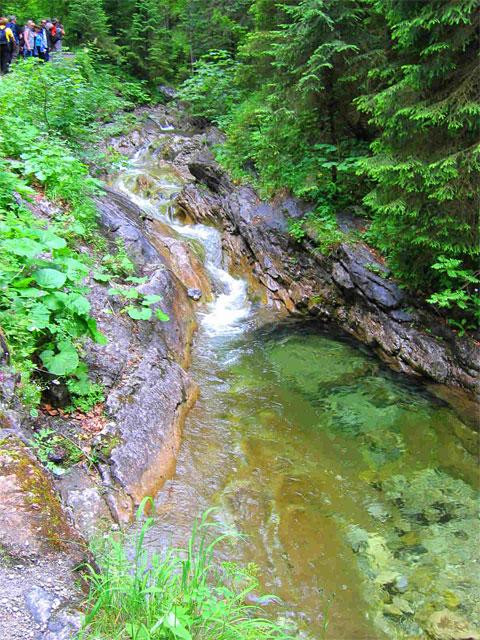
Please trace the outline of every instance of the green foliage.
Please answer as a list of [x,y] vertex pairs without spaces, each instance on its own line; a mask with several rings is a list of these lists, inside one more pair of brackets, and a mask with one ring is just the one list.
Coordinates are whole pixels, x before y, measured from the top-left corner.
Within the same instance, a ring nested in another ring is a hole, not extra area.
[[[82,357],[82,345],[87,337],[103,344],[106,340],[97,329],[95,319],[91,316],[85,281],[92,267],[92,260],[76,249],[81,239],[88,239],[100,246],[96,229],[97,210],[93,199],[99,188],[79,158],[83,153],[83,146],[98,140],[100,125],[96,118],[110,118],[114,111],[131,104],[114,92],[118,83],[110,87],[108,70],[99,73],[90,55],[84,50],[74,57],[48,66],[34,59],[19,63],[0,83],[0,283],[0,324],[10,346],[13,364],[21,374],[23,399],[34,409],[40,400],[42,388],[56,379],[64,380],[70,392],[72,408],[88,409],[102,399],[103,391],[99,385],[90,381]],[[24,205],[18,204],[15,193],[27,199],[34,194],[30,186],[43,190],[50,200],[58,202],[63,210],[43,218],[37,218]],[[132,275],[134,268],[123,247],[119,245],[115,254],[105,255],[101,269],[110,277]]]
[[[69,0],[68,5],[68,12],[66,16],[65,26],[66,32],[69,36],[69,41],[75,43],[93,43],[105,50],[111,50],[114,46],[102,0]],[[111,53],[118,53],[115,47]]]
[[227,51],[219,50],[212,50],[195,63],[191,77],[184,82],[179,93],[179,98],[188,100],[192,114],[196,116],[202,116],[218,123],[222,116],[230,112],[240,97],[239,91],[235,87],[235,73],[238,66]]
[[[252,3],[250,12],[254,17],[256,28],[245,36],[238,49],[236,62],[225,68],[226,57],[220,61],[204,59],[195,68],[194,75],[182,85],[180,96],[191,103],[194,115],[205,115],[220,124],[227,133],[227,142],[217,152],[218,159],[237,179],[253,181],[263,196],[271,196],[280,189],[287,189],[297,196],[312,201],[315,206],[320,251],[325,251],[336,243],[340,237],[334,221],[337,209],[355,203],[364,188],[356,175],[359,159],[368,151],[364,128],[350,103],[366,80],[366,66],[357,62],[365,57],[376,39],[368,33],[369,21],[365,3],[346,0],[330,3],[319,0],[305,0],[297,3],[281,4],[263,1]],[[226,98],[220,104],[212,87],[216,81]],[[301,235],[300,227],[295,223],[292,229]],[[315,220],[312,215],[307,222],[311,228]],[[352,137],[352,130],[359,133]]]
[[[84,452],[78,445],[68,438],[57,433],[54,429],[48,428],[43,428],[35,433],[30,444],[36,455],[46,468],[58,475],[62,475],[68,468],[81,461],[85,456]],[[52,461],[51,458],[58,450],[62,451],[64,458],[61,464]]]
[[[80,361],[78,352],[83,338],[89,337],[100,343],[106,342],[90,313],[90,306],[83,281],[90,271],[83,256],[69,246],[67,240],[68,235],[61,224],[51,223],[46,226],[26,209],[17,205],[12,198],[9,203],[4,194],[0,216],[0,323],[11,346],[13,363],[24,373],[24,382],[28,382],[29,374],[42,364],[51,377],[73,376],[78,379]],[[5,166],[0,174],[4,177]]]
[[[108,538],[104,549],[97,557],[101,572],[89,566],[90,593],[85,625],[79,637],[85,640],[106,640],[110,638],[144,640],[202,640],[249,640],[286,639],[290,637],[274,624],[263,617],[261,607],[245,605],[245,599],[258,585],[253,566],[243,569],[232,563],[220,564],[214,561],[214,550],[219,543],[228,541],[232,534],[222,534],[212,541],[208,534],[212,528],[208,511],[194,527],[186,549],[168,549],[160,555],[148,552],[143,540],[154,521],[150,518],[146,519],[135,539],[129,541],[134,550],[132,558],[126,550],[129,546],[124,539],[112,536]],[[145,500],[138,511],[143,509]]]
[[135,271],[135,266],[128,255],[124,243],[120,238],[115,242],[116,248],[115,253],[107,253],[102,258],[100,267],[94,272],[93,276],[97,281],[108,282],[114,278],[130,278]]
[[[162,322],[168,322],[170,318],[164,311],[157,307],[154,313],[151,307],[162,300],[162,296],[153,294],[146,294],[140,291],[138,287],[120,285],[116,285],[108,290],[109,295],[121,298],[125,303],[121,311],[128,314],[133,320],[149,320],[154,316]],[[132,278],[127,278],[126,281],[137,281],[141,280],[143,284],[146,279]]]
[[[441,310],[447,310],[451,320],[473,326],[478,306],[475,284],[434,267],[441,259],[458,260],[460,269],[474,278],[479,259],[478,204],[480,110],[478,49],[474,0],[422,2],[407,0],[297,0],[280,4],[270,0],[251,0],[249,13],[253,22],[239,41],[231,67],[203,58],[180,91],[183,98],[191,101],[193,112],[218,122],[227,134],[227,142],[218,152],[219,161],[238,179],[252,181],[266,197],[284,188],[312,202],[320,213],[320,227],[340,209],[358,204],[364,195],[372,222],[367,238],[383,252],[394,275],[408,288],[419,291]],[[216,80],[226,97],[222,103],[214,91]],[[301,238],[302,226],[295,222],[291,231]]]
[[479,273],[463,267],[461,260],[439,256],[438,261],[431,266],[438,274],[439,291],[428,298],[428,302],[435,305],[439,308],[451,310],[458,315],[458,308],[476,321],[470,324],[466,318],[448,318],[451,325],[458,327],[462,335],[468,329],[476,329],[480,322],[480,296],[478,295],[480,282]]
[[91,381],[88,375],[88,367],[84,362],[80,362],[75,371],[75,375],[67,378],[66,385],[71,397],[71,404],[65,408],[67,412],[72,412],[78,410],[82,411],[86,413],[98,404],[105,400],[104,389],[103,385]]
[[444,293],[456,289],[459,278],[442,268],[431,268],[444,259],[458,261],[463,271],[472,274],[478,264],[479,252],[478,231],[478,173],[480,166],[478,84],[479,80],[478,49],[474,25],[475,3],[469,0],[453,3],[448,0],[438,0],[433,3],[379,0],[373,5],[383,16],[391,33],[393,46],[370,71],[374,91],[356,100],[359,108],[369,113],[380,134],[372,145],[373,156],[362,162],[363,169],[377,186],[366,198],[374,217],[369,236],[387,256],[394,274],[413,288],[422,288],[434,294],[429,300],[442,306],[456,307],[460,313],[470,315],[472,304],[465,300],[466,291],[457,296]]

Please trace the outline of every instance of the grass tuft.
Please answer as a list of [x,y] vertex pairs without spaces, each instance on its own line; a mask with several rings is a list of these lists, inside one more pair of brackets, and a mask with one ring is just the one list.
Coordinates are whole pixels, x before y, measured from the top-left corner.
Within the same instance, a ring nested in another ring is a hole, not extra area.
[[[186,549],[168,549],[162,556],[148,550],[145,544],[145,536],[154,523],[150,516],[145,519],[141,528],[134,536],[109,536],[98,561],[100,569],[89,566],[90,593],[84,627],[79,636],[81,640],[284,640],[293,638],[273,622],[265,618],[261,607],[247,604],[247,596],[259,587],[252,567],[243,569],[232,563],[215,563],[214,552],[217,545],[236,534],[222,534],[211,540],[209,533],[214,525],[209,519],[210,509],[195,523]],[[142,518],[145,507],[152,501],[147,498],[139,508],[138,517]]]

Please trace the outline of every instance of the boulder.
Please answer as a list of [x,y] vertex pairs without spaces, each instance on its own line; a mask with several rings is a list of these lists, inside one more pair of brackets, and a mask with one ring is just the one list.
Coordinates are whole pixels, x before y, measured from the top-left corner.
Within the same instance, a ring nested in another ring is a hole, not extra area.
[[[24,639],[32,637],[31,630],[35,627],[38,631],[36,637],[40,640],[53,640],[57,638],[72,640],[79,628],[80,618],[77,609],[84,597],[77,585],[76,567],[88,558],[85,541],[72,526],[67,517],[49,475],[22,442],[16,436],[11,435],[0,440],[0,573],[0,592],[8,597],[2,601],[0,609],[0,638]],[[57,630],[57,636],[49,635],[52,624]],[[65,618],[73,619],[76,615],[76,625],[67,622]]]

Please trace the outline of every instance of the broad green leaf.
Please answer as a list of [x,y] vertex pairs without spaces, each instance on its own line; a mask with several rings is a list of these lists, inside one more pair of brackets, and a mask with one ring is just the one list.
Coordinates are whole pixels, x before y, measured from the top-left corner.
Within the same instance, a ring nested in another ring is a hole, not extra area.
[[128,276],[125,280],[134,284],[144,284],[148,281],[148,277],[144,276],[145,277]]
[[61,291],[49,293],[45,298],[42,299],[43,304],[53,311],[58,311],[64,308],[68,303],[68,294]]
[[160,320],[162,322],[168,322],[170,319],[169,315],[160,309],[158,309],[155,311],[155,315],[159,321]]
[[138,299],[140,295],[138,291],[134,288],[123,289],[123,293],[122,295],[127,299],[132,299],[130,300]]
[[165,618],[163,625],[172,631],[176,638],[183,640],[192,640],[192,636],[182,623],[173,612],[170,612]]
[[94,280],[101,282],[107,282],[112,279],[111,276],[107,273],[103,271],[99,270],[95,271],[92,273]]
[[151,294],[149,295],[145,295],[142,301],[142,304],[148,306],[156,303],[162,300],[162,295],[157,295]]
[[45,305],[40,303],[33,306],[30,312],[29,317],[29,330],[38,330],[43,329],[49,326],[50,320],[50,312]]
[[33,282],[33,278],[29,277],[27,278],[23,278],[15,281],[11,283],[13,287],[18,289],[22,289],[27,287]]
[[79,294],[70,294],[68,300],[68,309],[71,311],[80,315],[87,315],[90,311],[91,306],[90,303],[86,297]]
[[48,230],[35,230],[35,234],[42,243],[46,246],[51,249],[60,249],[66,247],[67,243],[65,239]]
[[40,269],[33,273],[33,277],[37,283],[42,287],[53,289],[57,289],[62,287],[65,283],[66,279],[66,274],[55,269],[49,268],[43,268],[45,269]]
[[123,290],[117,287],[112,287],[108,289],[108,295],[114,296],[117,295],[123,295]]
[[48,295],[47,292],[37,288],[31,287],[27,287],[27,288],[18,290],[19,295],[23,297],[30,298],[39,298]]
[[11,239],[5,240],[2,244],[2,249],[15,255],[32,258],[45,251],[45,246],[34,240],[27,238],[21,238],[17,239]]
[[66,271],[68,279],[75,281],[81,280],[89,275],[89,268],[82,262],[78,260],[72,258],[68,258],[63,261],[63,265],[66,267],[67,271]]
[[52,352],[42,352],[41,357],[42,361],[49,372],[55,375],[64,376],[73,373],[76,369],[78,367],[79,361],[78,355],[75,349],[69,349],[60,350],[58,354],[52,355]]
[[148,308],[137,307],[132,305],[126,307],[127,314],[133,319],[136,320],[149,320],[152,316],[152,310]]

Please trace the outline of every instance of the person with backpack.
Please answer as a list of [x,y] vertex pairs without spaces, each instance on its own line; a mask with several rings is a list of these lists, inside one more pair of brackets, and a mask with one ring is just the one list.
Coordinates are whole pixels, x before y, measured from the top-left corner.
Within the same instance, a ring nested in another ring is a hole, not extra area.
[[20,42],[20,30],[17,24],[16,16],[9,16],[8,22],[5,28],[10,28],[12,32],[14,37],[14,41],[13,48],[11,56],[11,61],[13,61],[17,58],[19,54]]
[[44,56],[43,58],[45,62],[49,62],[49,40],[47,28],[47,20],[43,19],[40,23],[40,26],[42,37],[44,49]]
[[51,31],[53,44],[53,50],[57,52],[62,50],[62,40],[64,36],[64,31],[63,27],[56,17],[53,21],[53,26]]
[[53,46],[52,33],[53,23],[51,19],[47,18],[45,22],[45,26],[47,38],[47,44],[49,52],[53,50]]
[[34,24],[33,20],[28,20],[26,24],[23,32],[24,46],[24,56],[25,58],[33,56],[33,51],[34,29]]
[[41,59],[45,61],[46,51],[47,53],[46,41],[46,37],[44,40],[44,37],[41,26],[35,24],[34,28],[33,43],[33,56]]
[[7,18],[1,16],[0,21],[0,72],[2,75],[8,73],[14,41],[14,36],[11,29],[7,27]]

